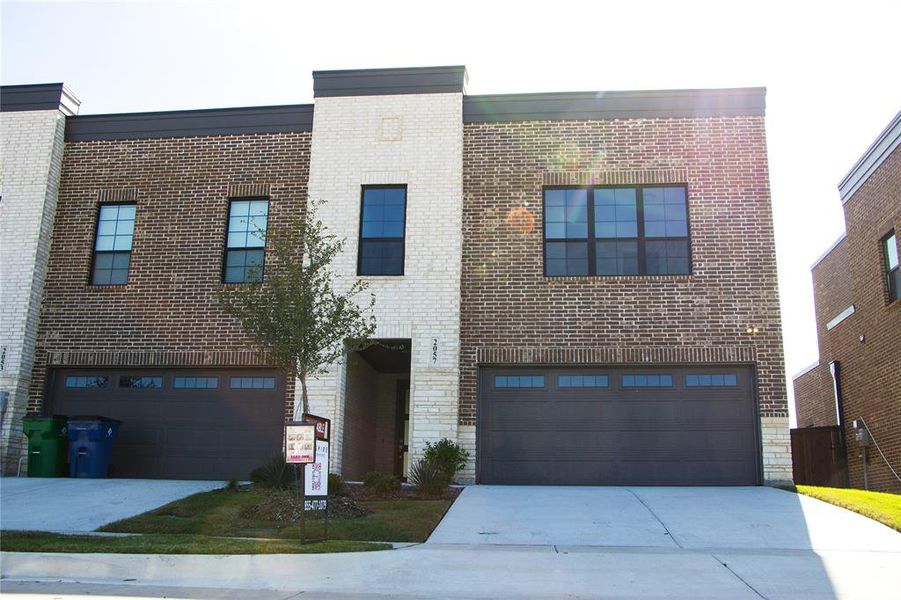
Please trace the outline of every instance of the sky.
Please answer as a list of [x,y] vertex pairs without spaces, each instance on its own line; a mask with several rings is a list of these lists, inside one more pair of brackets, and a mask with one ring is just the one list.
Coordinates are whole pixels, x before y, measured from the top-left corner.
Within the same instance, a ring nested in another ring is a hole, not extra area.
[[312,102],[312,70],[466,64],[471,94],[765,86],[768,91],[766,120],[788,385],[793,375],[817,359],[810,266],[845,230],[837,184],[901,108],[900,2],[715,1],[620,1],[412,2],[376,1],[370,2],[195,1],[0,2],[0,84],[63,82],[82,100],[81,114],[306,103]]

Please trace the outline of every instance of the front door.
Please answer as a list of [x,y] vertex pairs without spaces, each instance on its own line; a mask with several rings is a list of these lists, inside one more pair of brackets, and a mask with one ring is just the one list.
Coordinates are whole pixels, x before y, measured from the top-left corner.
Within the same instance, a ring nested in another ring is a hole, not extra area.
[[409,400],[410,382],[405,380],[397,382],[396,420],[395,431],[395,449],[394,474],[403,481],[406,481],[406,475],[408,471],[409,435]]

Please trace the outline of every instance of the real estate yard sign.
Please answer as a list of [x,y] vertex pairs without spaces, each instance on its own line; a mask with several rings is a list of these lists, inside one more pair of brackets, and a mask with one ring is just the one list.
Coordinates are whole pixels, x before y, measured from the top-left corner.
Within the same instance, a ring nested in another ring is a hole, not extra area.
[[[304,480],[305,484],[305,496],[318,496],[327,497],[328,493],[329,441],[316,440],[316,444],[315,461],[305,466],[306,471]],[[319,508],[314,507],[310,510],[318,510]]]
[[315,462],[316,427],[314,423],[291,422],[285,425],[285,461],[289,464],[307,464]]

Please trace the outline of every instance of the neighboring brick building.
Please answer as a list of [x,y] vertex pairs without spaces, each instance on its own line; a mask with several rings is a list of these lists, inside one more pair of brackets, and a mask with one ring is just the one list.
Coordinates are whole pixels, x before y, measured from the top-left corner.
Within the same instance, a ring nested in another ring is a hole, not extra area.
[[871,446],[868,451],[868,482],[871,489],[901,492],[901,483],[895,473],[901,473],[901,299],[901,278],[898,274],[898,241],[901,231],[901,118],[900,112],[841,182],[839,188],[845,216],[846,232],[812,267],[819,352],[819,362],[794,377],[795,397],[798,427],[841,425],[844,430],[847,447],[848,474],[851,487],[864,487],[862,451],[855,437],[854,420],[860,429],[866,425],[879,447]]
[[473,453],[462,480],[511,483],[756,484],[790,479],[787,412],[764,127],[764,91],[759,89],[466,96],[464,67],[314,72],[315,105],[77,117],[67,123],[62,179],[32,381],[30,409],[45,412],[103,412],[125,419],[118,472],[137,476],[238,477],[279,449],[281,420],[292,413],[296,387],[273,371],[216,303],[215,290],[248,277],[247,265],[264,257],[263,243],[248,233],[251,223],[277,223],[321,199],[321,219],[348,244],[334,264],[339,284],[364,277],[376,296],[377,344],[342,360],[310,385],[311,411],[334,419],[331,468],[355,479],[371,468],[403,474],[431,440],[454,438]]

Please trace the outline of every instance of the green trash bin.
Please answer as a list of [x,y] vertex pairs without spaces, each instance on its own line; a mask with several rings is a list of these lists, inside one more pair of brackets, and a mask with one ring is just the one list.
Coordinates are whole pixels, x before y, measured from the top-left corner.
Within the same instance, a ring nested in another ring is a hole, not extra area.
[[68,447],[67,430],[68,417],[55,415],[46,417],[34,416],[26,416],[23,420],[23,426],[24,432],[28,439],[28,477],[64,477],[68,475],[67,462]]

